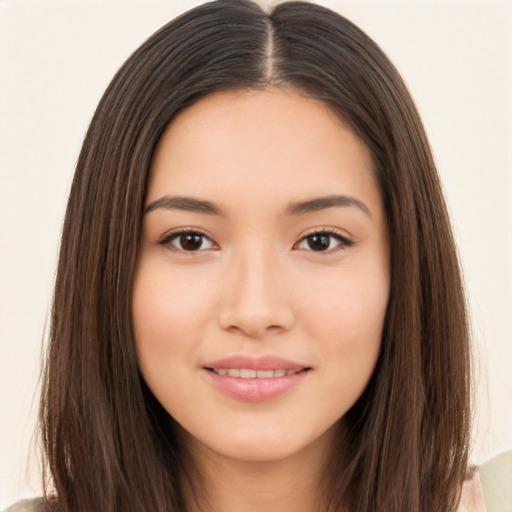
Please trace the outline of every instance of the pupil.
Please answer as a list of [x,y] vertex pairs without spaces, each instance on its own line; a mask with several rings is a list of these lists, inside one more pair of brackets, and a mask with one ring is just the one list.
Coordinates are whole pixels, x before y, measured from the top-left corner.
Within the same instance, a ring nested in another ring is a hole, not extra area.
[[191,251],[199,249],[201,247],[202,239],[201,235],[193,234],[187,234],[180,237],[180,243],[183,249]]
[[315,235],[309,236],[308,243],[311,249],[315,251],[322,251],[328,249],[330,244],[330,238],[328,235],[319,234]]

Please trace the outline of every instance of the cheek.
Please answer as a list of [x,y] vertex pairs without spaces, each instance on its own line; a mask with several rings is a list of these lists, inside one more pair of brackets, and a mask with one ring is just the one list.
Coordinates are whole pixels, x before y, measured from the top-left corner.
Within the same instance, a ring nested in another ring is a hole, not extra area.
[[[137,349],[138,364],[145,381],[155,396],[172,416],[187,408],[190,398],[187,393],[195,387],[190,381],[189,369],[198,366],[200,358],[201,344],[208,325],[211,320],[212,300],[211,280],[195,279],[188,271],[173,272],[172,267],[164,262],[153,259],[149,256],[141,261],[135,275],[132,305],[132,311]],[[185,384],[188,391],[184,391]]]
[[362,371],[372,371],[380,349],[383,325],[387,306],[389,291],[388,275],[386,269],[370,272],[353,268],[339,274],[339,279],[331,280],[314,287],[303,302],[305,327],[311,339],[316,339],[321,353],[321,358],[326,362],[331,361],[344,368],[344,372],[352,374]]
[[144,378],[157,397],[165,401],[166,397],[159,395],[181,384],[185,365],[198,365],[201,344],[212,316],[212,304],[213,298],[211,280],[194,278],[185,271],[173,272],[169,265],[146,258],[139,266],[135,275],[132,310],[139,366]]
[[176,345],[184,331],[189,332],[199,328],[210,319],[206,312],[211,311],[212,290],[208,280],[192,278],[185,272],[171,272],[162,264],[141,263],[135,276],[132,311],[136,335],[139,345],[156,344],[162,343],[164,348],[168,349]]

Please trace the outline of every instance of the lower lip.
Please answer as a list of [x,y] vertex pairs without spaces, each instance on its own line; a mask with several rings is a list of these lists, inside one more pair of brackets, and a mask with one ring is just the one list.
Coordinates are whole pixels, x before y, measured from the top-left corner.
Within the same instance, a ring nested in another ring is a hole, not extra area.
[[290,390],[299,384],[310,370],[303,370],[291,375],[279,377],[261,379],[257,378],[250,378],[246,379],[242,378],[220,375],[210,370],[206,370],[208,376],[215,387],[228,396],[241,400],[252,402],[267,401],[275,398]]

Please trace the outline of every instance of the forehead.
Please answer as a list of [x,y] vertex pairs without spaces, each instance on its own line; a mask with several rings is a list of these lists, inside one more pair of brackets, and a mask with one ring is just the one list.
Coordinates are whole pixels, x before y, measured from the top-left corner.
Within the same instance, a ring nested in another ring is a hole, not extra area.
[[365,196],[366,201],[380,202],[369,153],[361,141],[324,102],[306,97],[291,91],[272,88],[261,91],[251,90],[214,93],[200,100],[177,116],[168,127],[157,147],[152,163],[147,202],[153,201],[163,194],[213,195],[217,201],[233,202],[241,195],[245,201],[259,201],[261,206],[269,199],[285,201],[335,193]]

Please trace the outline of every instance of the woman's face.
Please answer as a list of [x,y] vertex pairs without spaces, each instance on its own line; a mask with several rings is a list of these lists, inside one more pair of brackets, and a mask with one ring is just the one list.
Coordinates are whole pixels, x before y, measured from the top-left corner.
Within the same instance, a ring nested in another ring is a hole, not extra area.
[[361,395],[374,369],[378,357],[389,289],[389,242],[382,202],[368,153],[351,131],[321,102],[287,91],[269,89],[262,91],[223,92],[209,95],[181,113],[169,126],[159,144],[152,163],[133,298],[133,314],[140,368],[148,386],[162,405],[190,435],[190,441],[198,447],[223,456],[250,461],[277,460],[329,441],[335,425]]

